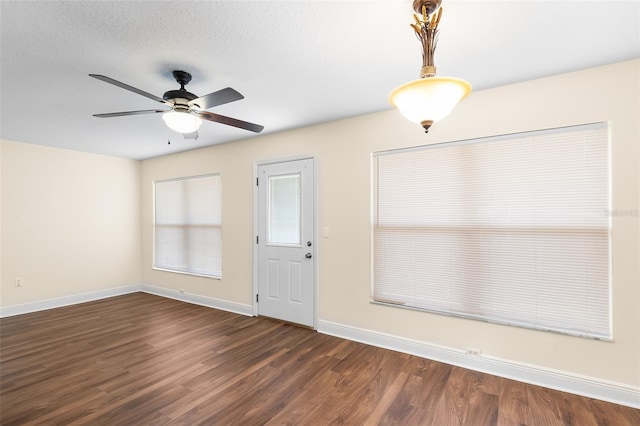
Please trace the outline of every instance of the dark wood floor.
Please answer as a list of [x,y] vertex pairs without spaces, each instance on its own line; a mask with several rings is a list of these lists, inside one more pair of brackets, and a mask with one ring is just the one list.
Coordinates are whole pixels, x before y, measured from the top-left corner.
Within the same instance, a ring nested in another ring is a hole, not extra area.
[[3,319],[0,328],[0,424],[5,425],[47,424],[133,425],[145,424],[214,425],[314,425],[337,424],[360,425],[392,424],[405,425],[640,425],[640,410],[529,385],[412,356],[344,340],[267,319],[247,317],[141,293],[137,293],[94,302]]

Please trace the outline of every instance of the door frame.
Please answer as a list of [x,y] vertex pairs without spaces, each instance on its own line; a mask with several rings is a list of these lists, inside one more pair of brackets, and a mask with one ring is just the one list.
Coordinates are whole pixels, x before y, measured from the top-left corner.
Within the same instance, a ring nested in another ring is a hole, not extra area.
[[302,155],[265,160],[258,160],[254,161],[253,170],[253,236],[253,291],[252,298],[253,316],[259,316],[259,307],[256,299],[259,292],[259,246],[256,240],[259,232],[259,189],[257,184],[257,180],[259,176],[258,171],[260,166],[276,164],[309,159],[313,160],[313,193],[312,225],[314,240],[314,255],[312,259],[313,265],[313,329],[317,331],[318,311],[318,279],[319,239],[317,222],[318,214],[318,173],[317,158],[315,154],[310,154],[306,155]]

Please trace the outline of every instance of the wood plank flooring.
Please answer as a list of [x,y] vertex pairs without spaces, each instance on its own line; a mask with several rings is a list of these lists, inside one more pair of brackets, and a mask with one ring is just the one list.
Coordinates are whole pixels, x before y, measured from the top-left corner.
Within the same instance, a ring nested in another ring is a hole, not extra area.
[[329,336],[268,319],[252,318],[141,293],[137,293],[109,299],[2,319],[0,323],[0,425],[60,424],[102,425],[463,425],[640,425],[640,410],[551,390]]

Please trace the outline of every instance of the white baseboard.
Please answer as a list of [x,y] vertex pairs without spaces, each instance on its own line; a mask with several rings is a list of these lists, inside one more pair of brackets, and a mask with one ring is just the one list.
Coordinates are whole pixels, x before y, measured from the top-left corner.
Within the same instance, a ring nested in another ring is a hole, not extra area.
[[141,291],[151,294],[186,302],[212,308],[226,311],[248,316],[253,316],[253,307],[250,305],[243,304],[191,293],[183,292],[179,290],[165,288],[142,283]]
[[227,311],[249,316],[253,316],[253,306],[238,303],[190,293],[181,293],[180,291],[146,284],[140,285],[132,285],[90,292],[16,305],[3,307],[0,307],[0,318],[57,308],[92,301],[117,296],[141,291],[152,294],[208,307]]
[[129,285],[120,287],[94,291],[73,295],[16,305],[4,307],[0,307],[0,318],[8,317],[18,315],[45,310],[97,300],[117,296],[141,291],[139,285]]
[[558,390],[640,409],[640,388],[628,385],[565,372],[484,355],[467,355],[464,351],[460,350],[409,339],[327,321],[318,320],[318,332],[375,346],[405,353],[502,377]]

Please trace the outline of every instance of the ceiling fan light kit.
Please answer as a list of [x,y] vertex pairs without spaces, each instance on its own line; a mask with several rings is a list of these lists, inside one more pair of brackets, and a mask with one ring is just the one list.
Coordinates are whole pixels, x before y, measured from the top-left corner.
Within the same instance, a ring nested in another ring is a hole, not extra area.
[[105,118],[146,114],[164,113],[162,117],[167,126],[174,131],[185,134],[185,138],[197,139],[197,131],[205,120],[232,126],[257,133],[261,132],[265,128],[260,125],[205,111],[206,109],[239,100],[244,99],[243,95],[229,87],[201,97],[187,91],[185,87],[191,80],[192,76],[187,72],[177,70],[173,72],[173,76],[180,85],[180,89],[167,91],[161,98],[106,76],[97,74],[88,74],[92,77],[138,94],[161,103],[171,109],[165,110],[158,109],[120,112],[101,114],[94,114],[95,117]]
[[434,56],[437,42],[438,26],[442,15],[441,0],[414,0],[413,7],[417,14],[413,14],[415,22],[411,25],[422,45],[423,51],[423,62],[419,79],[408,82],[396,88],[390,93],[389,98],[392,105],[396,106],[407,119],[421,125],[427,133],[433,123],[444,118],[454,109],[458,102],[468,95],[472,89],[471,84],[464,80],[452,77],[436,77],[436,68],[434,64]]
[[173,108],[175,110],[164,113],[162,117],[167,126],[174,131],[185,134],[186,133],[192,133],[196,131],[200,128],[202,121],[199,117],[184,110]]

